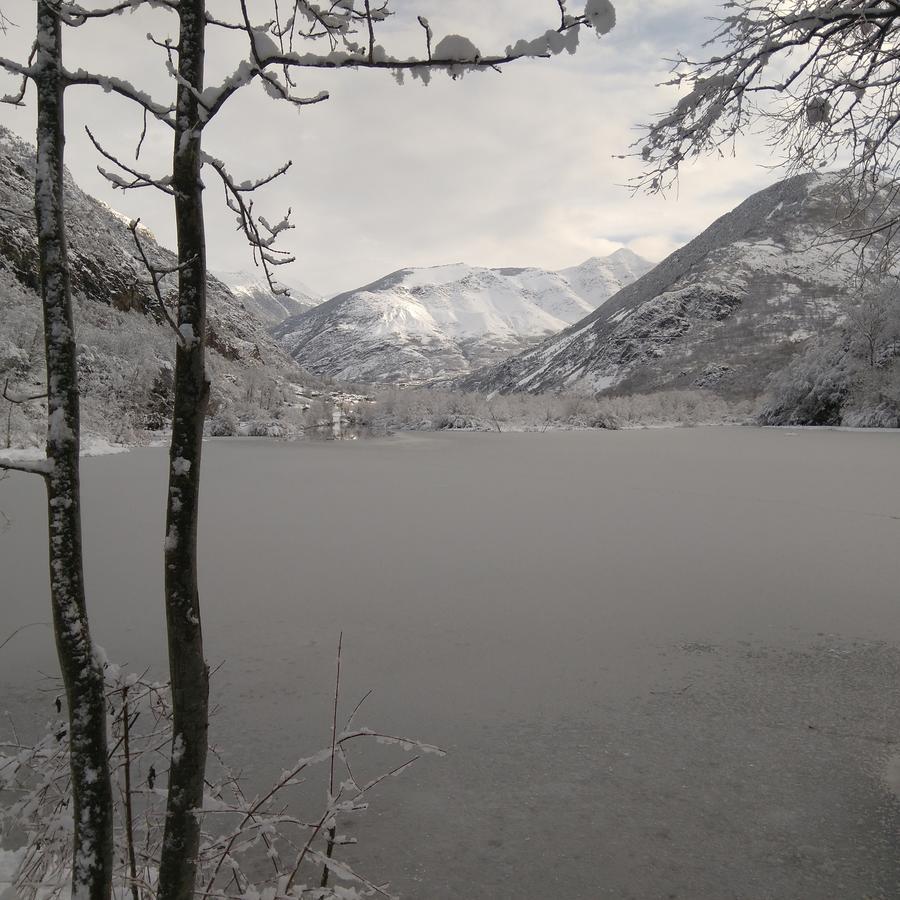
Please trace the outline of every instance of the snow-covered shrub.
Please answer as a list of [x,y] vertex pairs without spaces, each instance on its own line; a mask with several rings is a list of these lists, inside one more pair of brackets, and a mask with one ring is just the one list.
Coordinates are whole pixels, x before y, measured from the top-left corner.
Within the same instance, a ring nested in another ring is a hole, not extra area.
[[662,391],[650,394],[604,395],[596,397],[585,393],[550,393],[535,395],[524,393],[490,396],[443,391],[438,389],[413,388],[404,390],[390,389],[379,393],[370,415],[384,430],[397,429],[434,430],[464,427],[498,431],[513,430],[545,430],[553,428],[611,429],[655,425],[682,425],[748,422],[754,413],[752,402],[727,400],[709,391],[699,390]]
[[16,346],[7,340],[0,340],[0,378],[7,378],[20,377],[23,373],[28,371],[30,362],[29,355],[24,348]]
[[584,418],[584,423],[586,427],[594,429],[602,429],[615,430],[620,427],[617,419],[610,413],[598,409],[589,412]]
[[875,368],[865,367],[858,371],[846,403],[842,411],[842,425],[854,427],[876,427],[893,428],[900,427],[900,360],[883,356]]
[[282,438],[286,436],[286,430],[283,425],[275,421],[257,420],[252,420],[239,424],[237,433],[241,436],[252,437],[259,437]]
[[495,430],[491,424],[481,419],[472,416],[456,413],[439,413],[431,421],[433,430],[454,430],[487,431]]
[[[439,748],[408,738],[376,732],[355,724],[359,703],[342,727],[337,719],[338,699],[336,695],[330,742],[323,750],[292,763],[277,776],[269,789],[256,796],[245,795],[240,779],[216,748],[211,747],[202,813],[202,828],[196,894],[214,900],[275,897],[314,900],[351,900],[385,894],[376,885],[336,856],[342,846],[356,842],[339,831],[341,823],[365,810],[374,788],[386,778],[401,773],[424,753],[444,754]],[[154,683],[107,663],[105,670],[110,729],[111,770],[114,781],[115,827],[113,896],[119,900],[152,900],[156,893],[166,802],[166,776],[172,744],[171,700],[167,684]],[[13,862],[16,900],[66,900],[70,886],[72,830],[68,733],[62,716],[35,743],[22,742],[14,732],[0,747],[0,842],[20,848],[3,858]],[[365,781],[355,774],[348,761],[351,747],[373,741],[394,745],[413,755],[390,770]],[[295,807],[309,798],[301,792],[319,766],[326,799],[323,807],[302,813]]]
[[644,394],[628,394],[599,397],[596,403],[599,413],[611,417],[612,427],[642,427],[660,425],[740,424],[749,421],[753,413],[752,402],[748,400],[729,400],[710,391],[697,389],[662,391]]
[[[78,342],[79,376],[83,432],[115,442],[142,442],[150,433],[168,428],[171,418],[174,381],[174,342],[170,328],[137,310],[123,310],[76,294],[74,312]],[[280,433],[299,431],[300,412],[296,407],[295,385],[310,382],[288,364],[230,359],[211,351],[207,366],[212,381],[209,414],[220,419],[220,426],[233,418],[236,422],[279,422]],[[10,393],[23,396],[43,392],[45,383],[41,310],[38,295],[20,283],[0,262],[0,295],[3,299],[0,320],[0,388],[8,380]],[[40,401],[13,407],[0,398],[0,443],[14,447],[37,445],[45,440],[45,407]]]
[[232,437],[238,435],[239,423],[233,412],[226,410],[216,414],[208,419],[208,426],[210,435],[214,437]]
[[814,343],[807,351],[794,357],[785,368],[770,378],[768,392],[759,415],[759,423],[767,425],[789,425],[876,427],[898,427],[900,423],[900,359],[894,342],[880,346],[876,354],[873,345],[859,340],[851,327],[829,340]]
[[817,344],[804,353],[795,356],[785,368],[770,378],[768,396],[759,415],[760,423],[766,425],[841,425],[843,406],[850,394],[854,377],[860,367],[858,361],[851,356],[842,340],[833,340]]
[[709,424],[738,424],[747,421],[751,413],[750,402],[726,399],[710,391],[701,389],[682,389],[639,394],[629,394],[599,398],[597,404],[601,412],[610,416],[619,427],[638,427],[675,425],[686,426]]
[[895,405],[880,405],[875,407],[853,408],[843,411],[841,424],[848,427],[871,428],[900,428],[900,409]]

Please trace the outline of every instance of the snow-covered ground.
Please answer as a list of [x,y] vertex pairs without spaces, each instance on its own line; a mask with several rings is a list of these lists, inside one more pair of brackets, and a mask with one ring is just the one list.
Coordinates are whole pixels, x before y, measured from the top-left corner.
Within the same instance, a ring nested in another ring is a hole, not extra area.
[[[102,456],[127,452],[138,445],[132,444],[118,444],[110,442],[107,438],[94,435],[84,435],[82,439],[81,452],[82,457]],[[29,447],[27,448],[15,448],[0,450],[0,459],[17,460],[32,460],[44,458],[45,453],[43,447]]]

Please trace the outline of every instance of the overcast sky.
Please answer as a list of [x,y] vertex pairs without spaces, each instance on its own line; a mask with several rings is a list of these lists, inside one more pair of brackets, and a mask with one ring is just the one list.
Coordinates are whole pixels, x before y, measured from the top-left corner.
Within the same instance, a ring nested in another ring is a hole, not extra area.
[[[280,271],[285,283],[301,282],[325,296],[359,286],[398,268],[458,262],[490,266],[566,267],[625,246],[657,262],[749,195],[776,180],[761,140],[740,143],[737,158],[708,159],[685,170],[677,197],[634,196],[622,185],[637,171],[635,161],[615,159],[636,137],[635,127],[672,103],[671,89],[658,87],[677,48],[697,55],[718,8],[707,0],[616,0],[617,27],[602,39],[587,31],[576,54],[514,63],[500,72],[472,73],[457,81],[437,75],[428,88],[413,80],[400,87],[389,73],[366,70],[304,74],[300,84],[308,95],[327,88],[332,99],[299,111],[267,98],[256,84],[239,93],[204,135],[206,152],[225,160],[238,180],[260,177],[289,159],[295,164],[288,174],[257,197],[257,210],[276,220],[290,205],[296,227],[282,244],[298,261]],[[139,216],[165,245],[175,243],[171,198],[151,191],[115,192],[96,170],[98,157],[83,131],[86,124],[110,148],[132,158],[142,119],[128,103],[89,86],[67,91],[67,163],[82,188],[131,217]],[[485,53],[556,26],[556,0],[394,0],[397,14],[381,37],[388,51],[411,52],[421,33],[414,14],[427,14],[436,35],[464,33]],[[158,10],[126,15],[66,32],[66,65],[123,76],[168,102],[174,92],[158,51],[144,36],[175,37],[177,22],[173,14]],[[206,209],[210,267],[218,270],[252,269],[251,253],[239,236],[213,177],[209,176]],[[3,7],[17,26],[0,38],[4,56],[25,58],[33,36],[34,0],[4,0]],[[210,44],[207,85],[219,80],[241,61],[242,45],[226,38]],[[171,131],[153,128],[142,153],[142,168],[164,174],[171,157]],[[26,109],[0,107],[0,122],[33,142],[33,94]],[[226,16],[234,0],[210,0],[210,10]]]

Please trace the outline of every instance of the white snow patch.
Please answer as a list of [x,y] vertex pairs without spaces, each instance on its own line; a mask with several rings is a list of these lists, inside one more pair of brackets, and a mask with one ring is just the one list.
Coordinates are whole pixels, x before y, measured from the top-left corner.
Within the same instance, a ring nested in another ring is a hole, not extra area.
[[599,391],[607,389],[613,386],[617,383],[618,379],[615,375],[597,375],[595,374],[590,376],[590,383],[595,390]]
[[610,0],[588,0],[585,9],[585,16],[600,36],[606,34],[612,30],[616,23],[616,17],[615,10]]
[[86,435],[82,437],[81,456],[86,456],[90,457],[126,453],[133,449],[137,445],[117,444],[113,443],[103,437],[95,435]]
[[65,410],[60,406],[48,416],[48,433],[50,440],[56,443],[72,440],[74,435],[66,420]]
[[623,308],[609,316],[608,320],[609,322],[618,323],[635,311],[633,309]]
[[433,58],[443,60],[447,59],[462,62],[474,62],[481,58],[481,53],[471,40],[461,35],[450,34],[441,39],[434,48]]
[[[95,435],[83,435],[81,445],[81,457],[91,457],[127,453],[138,445],[122,444],[115,444],[103,437]],[[45,459],[45,449],[41,447],[28,447],[26,448],[13,448],[2,451],[2,457],[11,461],[33,461]]]

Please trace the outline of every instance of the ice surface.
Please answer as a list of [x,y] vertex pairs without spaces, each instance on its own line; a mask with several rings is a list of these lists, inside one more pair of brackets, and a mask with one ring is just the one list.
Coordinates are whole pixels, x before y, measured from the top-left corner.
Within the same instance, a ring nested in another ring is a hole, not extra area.
[[[396,727],[450,750],[447,759],[421,761],[410,778],[379,786],[376,815],[362,821],[343,860],[361,859],[406,900],[443,900],[466,896],[533,898],[665,897],[722,900],[723,896],[831,900],[895,896],[897,806],[881,787],[880,774],[900,731],[900,611],[896,599],[900,486],[895,476],[899,434],[699,428],[606,433],[468,434],[324,445],[229,441],[205,443],[200,562],[206,652],[212,665],[226,661],[213,680],[213,738],[243,771],[251,794],[296,758],[318,749],[329,732],[335,646],[343,628],[346,712],[372,687],[360,724]],[[159,539],[163,532],[166,449],[152,448],[84,463],[87,574],[95,635],[109,653],[137,670],[166,660]],[[5,623],[35,621],[35,603],[46,594],[44,497],[39,479],[14,476],[0,485],[0,507],[13,523],[0,536]],[[4,705],[18,718],[52,709],[37,672],[53,670],[50,631],[30,628],[0,653]],[[467,848],[447,866],[447,847]]]

